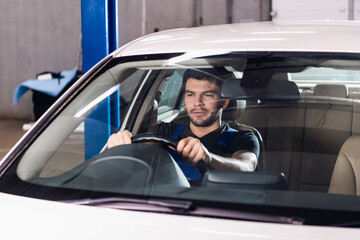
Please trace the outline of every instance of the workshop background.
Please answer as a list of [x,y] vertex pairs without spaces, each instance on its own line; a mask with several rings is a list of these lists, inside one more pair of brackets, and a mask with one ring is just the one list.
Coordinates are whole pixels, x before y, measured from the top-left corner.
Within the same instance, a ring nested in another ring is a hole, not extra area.
[[[1,51],[0,58],[0,118],[33,119],[31,94],[27,92],[17,105],[12,106],[12,96],[18,84],[28,79],[34,79],[37,73],[48,71],[58,72],[64,70],[70,70],[79,65],[81,54],[81,0],[0,0],[0,47]],[[187,0],[130,0],[118,0],[119,46],[148,33],[155,31],[176,28],[227,23],[228,19],[226,0],[204,0],[201,8],[195,4],[201,1]],[[233,16],[233,22],[237,22],[250,20],[255,21],[269,20],[269,0],[256,0],[252,1],[244,0],[234,1],[232,8],[240,9]],[[203,20],[200,24],[201,14]]]
[[[30,92],[25,94],[16,105],[12,104],[14,93],[19,84],[29,79],[35,79],[38,72],[49,71],[58,72],[76,67],[81,70],[82,66],[81,0],[0,0],[0,126],[0,134],[4,136],[0,142],[0,150],[5,153],[24,132],[22,128],[23,124],[34,120],[32,97]],[[118,42],[120,46],[143,35],[168,29],[241,22],[291,20],[301,19],[312,20],[324,19],[341,20],[360,20],[360,0],[214,0],[118,0]],[[88,0],[95,2],[100,0]]]

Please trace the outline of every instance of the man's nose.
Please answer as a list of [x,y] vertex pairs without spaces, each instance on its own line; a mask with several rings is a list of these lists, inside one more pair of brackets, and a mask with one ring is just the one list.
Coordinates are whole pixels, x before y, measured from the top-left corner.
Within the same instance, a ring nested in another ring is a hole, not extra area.
[[204,104],[201,94],[200,96],[196,96],[194,105],[198,107],[201,106],[205,105]]

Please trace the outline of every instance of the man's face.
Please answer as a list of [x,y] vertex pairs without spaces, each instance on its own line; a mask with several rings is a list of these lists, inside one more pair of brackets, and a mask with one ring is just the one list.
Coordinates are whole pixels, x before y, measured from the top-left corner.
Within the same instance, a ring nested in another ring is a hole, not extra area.
[[195,125],[200,127],[204,127],[208,126],[212,124],[219,119],[220,112],[220,108],[224,106],[224,101],[220,99],[219,88],[215,83],[210,82],[206,80],[198,80],[193,78],[189,78],[186,82],[185,89],[185,94],[184,98],[187,112],[191,122]]

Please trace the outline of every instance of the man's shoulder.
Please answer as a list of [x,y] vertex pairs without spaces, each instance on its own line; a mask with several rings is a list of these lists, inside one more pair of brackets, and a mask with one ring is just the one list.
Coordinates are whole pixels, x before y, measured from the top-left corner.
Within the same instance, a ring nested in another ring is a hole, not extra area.
[[258,157],[260,148],[258,139],[254,133],[254,132],[248,129],[235,129],[235,131],[231,133],[230,132],[231,138],[229,141],[230,148],[231,148],[233,152],[240,150],[248,150],[254,152]]
[[248,129],[240,129],[230,128],[228,131],[231,135],[238,139],[240,138],[249,140],[252,139],[257,139],[256,136],[253,131],[252,131]]
[[221,126],[222,130],[222,133],[228,133],[236,135],[254,135],[253,131],[252,131],[249,129],[239,129],[231,127],[228,123],[224,122],[223,122]]

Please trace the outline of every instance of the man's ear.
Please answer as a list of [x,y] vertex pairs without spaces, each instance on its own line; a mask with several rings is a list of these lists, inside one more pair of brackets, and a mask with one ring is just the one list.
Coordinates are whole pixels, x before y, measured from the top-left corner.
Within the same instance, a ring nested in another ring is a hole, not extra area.
[[228,99],[223,99],[223,101],[222,108],[225,109],[228,105],[230,100]]

